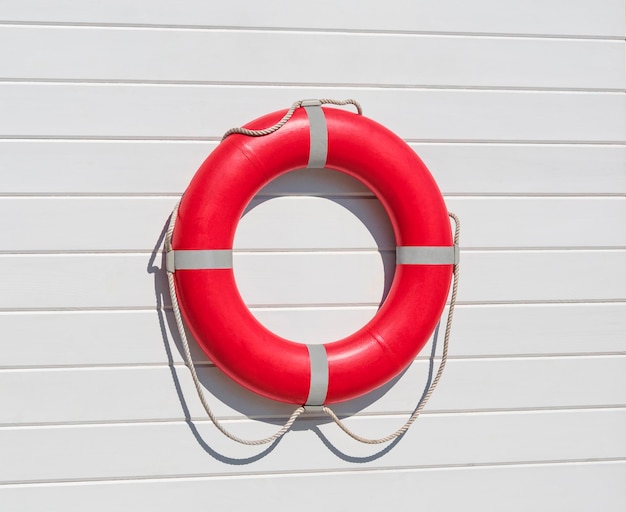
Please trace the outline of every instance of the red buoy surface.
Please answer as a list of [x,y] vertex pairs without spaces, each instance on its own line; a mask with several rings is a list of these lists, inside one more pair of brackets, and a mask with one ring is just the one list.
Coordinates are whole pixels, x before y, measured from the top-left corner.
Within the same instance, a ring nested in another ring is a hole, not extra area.
[[[270,135],[254,137],[237,134],[229,136],[212,152],[197,172],[181,200],[171,246],[176,256],[175,286],[183,317],[201,348],[220,369],[243,386],[270,399],[297,404],[330,404],[363,395],[387,382],[407,367],[427,342],[442,314],[450,286],[454,263],[448,257],[454,250],[448,214],[441,193],[427,168],[411,148],[399,137],[373,120],[341,109],[316,107],[315,115],[325,122],[326,140],[313,130],[313,111],[298,107],[287,124]],[[309,166],[320,155],[325,158],[321,166],[348,174],[366,184],[384,205],[393,227],[397,247],[408,250],[409,257],[399,257],[390,291],[375,317],[359,330],[346,338],[315,347],[287,340],[271,332],[253,317],[241,297],[236,285],[232,267],[219,261],[232,250],[236,228],[245,208],[258,191],[271,180],[287,172]],[[261,117],[245,126],[249,129],[263,129],[278,122],[286,112],[280,111]],[[194,260],[199,256],[212,260],[207,265],[185,264],[184,257]],[[426,254],[425,260],[412,261],[410,252],[415,249]],[[447,256],[437,261],[440,248]]]

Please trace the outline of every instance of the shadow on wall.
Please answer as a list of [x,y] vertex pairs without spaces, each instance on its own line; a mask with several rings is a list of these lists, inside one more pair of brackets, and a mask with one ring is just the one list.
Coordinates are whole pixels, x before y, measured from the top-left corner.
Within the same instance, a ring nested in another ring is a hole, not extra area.
[[[211,456],[224,463],[238,465],[250,464],[264,457],[278,445],[280,439],[270,444],[256,455],[244,458],[233,458],[217,452],[202,437],[193,422],[174,362],[170,337],[178,351],[182,355],[182,343],[173,316],[165,312],[164,307],[171,305],[162,246],[169,221],[166,222],[148,262],[147,271],[154,279],[156,305],[162,337],[174,386],[182,408],[186,422],[199,445]],[[233,382],[213,366],[201,365],[196,368],[201,383],[212,395],[230,407],[248,417],[276,425],[283,424],[292,411],[292,406],[271,401],[250,392]],[[324,415],[323,417],[300,419],[293,425],[292,430],[312,429],[331,452],[343,460],[354,463],[365,463],[378,459],[390,451],[399,443],[403,436],[397,438],[378,452],[365,457],[355,457],[338,450],[317,426],[332,421]],[[403,373],[375,391],[351,401],[336,405],[333,409],[340,417],[356,413],[384,396],[402,376]],[[437,343],[437,332],[436,330],[429,359],[428,377],[421,397],[415,408],[420,405],[432,381]],[[193,338],[189,335],[194,359],[206,358],[197,348]],[[156,265],[158,259],[160,266]]]
[[[203,438],[194,423],[181,384],[177,369],[174,363],[173,348],[183,355],[182,343],[171,311],[166,312],[164,308],[171,306],[163,251],[162,247],[169,220],[167,221],[159,237],[147,265],[147,272],[153,275],[154,281],[156,306],[164,345],[172,378],[187,424],[199,445],[210,455],[220,461],[228,464],[243,465],[252,463],[263,458],[278,445],[280,439],[268,445],[260,452],[252,456],[244,458],[232,458],[216,451]],[[275,425],[282,425],[293,411],[294,406],[269,400],[252,393],[235,383],[208,361],[193,339],[192,335],[187,331],[192,356],[195,361],[205,361],[195,365],[200,382],[212,396],[234,410],[249,418]],[[292,430],[312,430],[332,453],[343,460],[354,463],[364,463],[378,459],[393,449],[401,441],[402,435],[376,453],[363,457],[357,457],[341,452],[322,432],[318,426],[333,421],[326,416],[316,416],[306,414],[293,425]],[[384,396],[402,376],[403,372],[401,374],[373,392],[353,400],[332,406],[338,416],[349,416],[362,410]],[[432,381],[437,337],[436,331],[429,360],[428,377],[422,395],[416,407],[420,404]],[[395,262],[384,258],[385,286],[383,298],[387,295],[395,269]],[[372,233],[379,248],[387,244],[381,238],[379,229],[373,229]],[[365,224],[366,220],[359,211],[350,211]],[[185,367],[181,371],[189,371]],[[343,207],[347,206],[338,201]]]
[[[352,214],[368,230],[379,253],[383,269],[384,282],[380,302],[384,301],[390,289],[395,271],[395,240],[393,240],[393,229],[389,220],[387,217],[382,218],[372,211],[372,206],[376,201],[354,201],[352,197],[318,195],[326,200],[331,201]],[[244,210],[243,217],[273,198],[265,196],[257,197]],[[373,219],[376,221],[376,225],[372,225]],[[300,171],[294,171],[295,174]]]

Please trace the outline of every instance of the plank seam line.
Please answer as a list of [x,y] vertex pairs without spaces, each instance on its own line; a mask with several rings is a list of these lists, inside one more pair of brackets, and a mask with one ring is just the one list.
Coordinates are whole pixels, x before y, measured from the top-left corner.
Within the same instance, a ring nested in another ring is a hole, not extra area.
[[[42,192],[27,191],[5,192],[0,192],[0,199],[66,199],[81,198],[104,199],[177,199],[182,196],[183,190],[167,192],[99,192],[95,191],[77,192],[62,191]],[[511,198],[522,199],[624,199],[626,195],[626,189],[621,192],[511,192],[444,192],[444,198],[463,199],[507,199]],[[336,193],[326,192],[322,194],[293,191],[278,191],[257,193],[256,198],[301,198],[350,199],[376,199],[372,192]]]
[[[98,420],[43,422],[0,423],[0,430],[17,430],[54,429],[65,428],[69,429],[103,427],[174,425],[183,425],[192,422],[198,425],[209,425],[213,423],[205,416],[192,416],[187,418],[170,418]],[[621,412],[626,411],[626,404],[605,404],[601,405],[521,407],[511,408],[435,409],[423,412],[423,415],[431,417],[452,416],[507,415],[524,414],[550,414],[584,412]],[[350,421],[390,419],[401,421],[412,411],[408,410],[399,410],[380,412],[367,412],[361,413],[341,410],[336,414],[343,419],[349,417]],[[284,422],[290,414],[253,414],[244,416],[218,415],[218,419],[223,423],[242,424],[252,424],[262,422]],[[318,419],[326,422],[326,417],[311,414],[306,421],[317,423]]]
[[302,477],[306,476],[311,477],[326,475],[347,475],[355,473],[390,474],[418,471],[475,470],[494,468],[510,468],[546,466],[586,466],[619,464],[626,462],[626,458],[620,457],[593,457],[589,458],[555,459],[528,461],[514,461],[498,462],[416,465],[412,466],[404,465],[387,468],[376,467],[372,468],[360,467],[352,467],[341,470],[334,468],[330,469],[306,470],[291,469],[287,472],[278,470],[258,472],[218,473],[201,473],[149,476],[127,476],[98,478],[29,480],[19,480],[0,482],[0,488],[36,487],[40,486],[51,487],[121,483],[149,483],[154,482],[165,483],[169,481],[190,480],[233,480],[246,479],[252,477],[265,477],[269,475],[280,478]]
[[[28,365],[20,364],[0,366],[0,372],[39,371],[51,370],[120,369],[124,370],[132,368],[182,368],[186,365],[181,361],[170,363],[164,361],[160,362],[139,362],[125,363],[121,362],[103,363],[75,363],[41,364]],[[581,352],[533,353],[493,354],[459,355],[449,355],[447,360],[458,361],[498,361],[511,359],[524,361],[537,359],[604,358],[626,356],[626,350],[616,350],[615,351]],[[205,359],[193,359],[195,366],[211,368],[215,366],[212,362]],[[426,362],[431,358],[426,355],[418,355],[412,362]],[[438,355],[433,359],[438,360],[442,357]]]
[[[164,362],[144,363],[139,362],[131,363],[98,363],[54,364],[0,366],[0,373],[9,373],[58,372],[94,370],[121,370],[164,369],[170,368],[181,369],[185,368],[184,362],[178,360],[172,363]],[[604,352],[549,353],[543,354],[484,354],[448,356],[448,360],[457,362],[518,361],[516,362],[535,361],[541,359],[552,361],[558,360],[587,359],[612,359],[626,356],[626,345],[624,350],[619,350]],[[215,366],[212,362],[206,359],[193,359],[196,366],[207,368],[214,368]],[[430,360],[430,356],[422,355],[415,358],[412,363],[424,363]],[[442,358],[438,354],[433,360],[437,361]]]
[[[0,192],[0,199],[18,199],[22,200],[39,199],[118,199],[122,200],[131,199],[143,200],[160,199],[176,199],[182,196],[183,190],[172,192],[99,192],[95,191],[79,192],[61,192],[57,191],[45,192]],[[614,201],[618,199],[626,199],[626,189],[621,192],[565,192],[561,193],[555,192],[477,192],[473,193],[461,192],[443,192],[443,198],[482,200],[517,199],[577,199],[609,199]],[[372,191],[337,192],[325,191],[321,193],[293,191],[279,191],[273,192],[261,192],[256,194],[250,205],[254,205],[257,200],[270,198],[292,198],[296,200],[304,198],[358,200],[374,201],[378,200]]]
[[[164,142],[168,143],[183,142],[196,142],[200,143],[211,142],[219,142],[220,137],[216,136],[134,136],[92,135],[18,135],[0,134],[0,142],[17,141],[75,142]],[[421,144],[444,145],[481,145],[540,146],[559,146],[578,147],[617,146],[622,147],[626,146],[626,140],[608,140],[600,141],[578,140],[526,140],[504,139],[500,140],[492,139],[428,139],[404,138],[405,142],[416,145]]]
[[[109,363],[58,364],[24,365],[0,365],[0,373],[38,372],[57,371],[79,371],[104,369],[108,370],[159,369],[175,368],[183,370],[186,366],[182,360],[171,363],[163,361],[161,362]],[[516,361],[520,362],[533,361],[540,359],[550,360],[595,359],[603,359],[618,358],[626,356],[626,343],[623,350],[600,352],[559,353],[503,354],[457,355],[449,355],[447,359],[458,362],[505,361]],[[205,358],[201,359],[195,358],[194,362],[197,367],[215,368],[214,364]],[[413,362],[426,362],[430,360],[430,356],[426,355],[416,356]],[[436,355],[434,360],[442,359],[440,355]]]
[[[366,247],[361,248],[357,247],[351,248],[347,247],[337,248],[327,247],[329,248],[311,248],[304,247],[300,248],[270,248],[266,249],[260,248],[234,248],[233,253],[239,255],[251,255],[255,254],[266,255],[274,254],[279,255],[283,254],[288,255],[300,254],[323,255],[334,255],[367,254],[390,253],[395,252],[395,248],[390,247],[386,248]],[[0,256],[51,256],[66,255],[70,256],[75,255],[152,255],[151,249],[86,249],[82,250],[0,250]],[[163,253],[159,250],[158,256]]]
[[181,24],[114,22],[72,21],[0,20],[0,26],[15,27],[87,28],[112,28],[152,30],[203,31],[238,32],[306,33],[319,34],[374,35],[388,35],[457,37],[533,39],[599,41],[623,41],[624,35],[560,34],[539,33],[535,34],[519,32],[452,31],[422,30],[383,29],[310,27],[283,27],[223,25]]
[[[114,138],[110,137],[88,138],[61,136],[5,136],[0,136],[0,143],[9,144],[16,143],[43,143],[47,144],[68,143],[96,143],[100,144],[117,143],[145,143],[151,145],[155,143],[180,145],[181,144],[200,145],[204,147],[206,142],[214,142],[216,147],[219,142],[217,137],[212,140],[188,138],[165,139],[161,138]],[[554,147],[553,149],[565,147],[578,148],[596,148],[607,144],[592,142],[565,142],[500,140],[455,140],[451,139],[423,140],[416,139],[416,141],[407,143],[414,146],[461,146],[465,147],[484,146],[490,146],[499,147],[506,146],[536,148]],[[626,142],[612,143],[609,145],[618,149],[626,148]]]
[[[604,299],[555,299],[551,300],[529,299],[490,301],[457,301],[457,305],[521,305],[528,304],[532,305],[555,304],[605,304],[622,303],[626,302],[626,298]],[[274,308],[297,309],[300,307],[334,307],[345,306],[345,304],[337,303],[321,303],[285,304],[278,303],[270,305]],[[249,309],[264,308],[269,306],[266,304],[259,304],[251,303],[247,305]],[[373,306],[378,307],[380,303],[360,303],[359,306]]]
[[[156,312],[160,311],[171,312],[171,307],[166,305],[160,308],[153,306],[120,306],[50,307],[28,308],[0,308],[0,314],[4,315],[41,314],[46,315],[52,313],[72,314],[113,313]],[[573,299],[569,301],[557,300],[539,301],[529,302],[525,300],[521,301],[500,302],[488,301],[466,301],[461,305],[465,308],[531,307],[542,306],[550,307],[565,306],[594,306],[609,305],[626,306],[626,300],[612,299],[583,299],[577,300]],[[331,309],[335,310],[350,309],[369,309],[380,306],[378,303],[363,304],[309,305],[303,304],[282,306],[288,309],[296,308],[301,310],[314,309]],[[254,309],[264,311],[273,311],[281,307],[273,305],[250,307]]]
[[[512,306],[544,306],[567,305],[622,305],[626,303],[626,298],[603,299],[530,299],[490,301],[485,300],[479,301],[458,301],[457,306],[473,307]],[[0,314],[65,313],[121,312],[158,311],[154,306],[65,306],[28,307],[0,308]],[[249,309],[262,309],[266,310],[287,309],[328,308],[332,309],[378,307],[380,303],[341,303],[337,304],[329,303],[312,304],[304,303],[300,304],[267,304],[261,305],[247,304]],[[171,306],[166,306],[160,309],[167,312],[171,311]]]
[[475,91],[496,92],[500,91],[515,92],[548,92],[602,94],[618,94],[626,92],[626,88],[618,87],[575,87],[480,85],[426,84],[414,84],[396,83],[392,84],[378,83],[317,82],[296,82],[284,81],[280,82],[258,81],[226,81],[204,80],[171,80],[149,79],[126,79],[106,78],[102,79],[86,78],[65,78],[1,77],[0,84],[12,84],[27,85],[31,84],[54,85],[62,84],[75,85],[125,85],[148,86],[189,86],[234,87],[282,88],[293,87],[318,88],[384,89],[391,89],[425,91]]
[[[380,254],[389,256],[396,251],[394,247],[342,247],[334,248],[330,247],[324,248],[308,247],[286,248],[234,248],[234,254],[242,256],[259,255],[275,255],[279,256],[296,255],[312,255],[345,256],[355,254]],[[463,254],[474,253],[531,252],[537,253],[552,252],[620,252],[626,250],[626,246],[525,246],[521,247],[461,247]],[[92,255],[96,256],[113,255],[150,255],[151,251],[147,249],[71,249],[67,250],[0,250],[0,256],[65,256]]]
[[545,145],[558,146],[562,145],[567,146],[622,146],[626,145],[626,140],[612,140],[596,141],[574,140],[519,140],[511,139],[507,140],[483,139],[447,139],[443,140],[433,139],[425,139],[403,138],[409,144],[445,144],[449,143],[456,144],[470,144],[474,145],[489,144],[526,145],[544,146]]
[[[309,247],[285,248],[233,248],[234,255],[245,256],[257,255],[268,256],[272,255],[279,256],[307,255],[326,256],[347,256],[355,254],[384,255],[392,255],[395,251],[395,247],[329,247],[323,248]],[[473,253],[479,253],[492,254],[496,253],[519,254],[531,253],[535,254],[556,253],[621,253],[626,252],[626,246],[620,245],[616,246],[551,246],[489,247],[467,247],[461,246],[461,250],[464,254]],[[0,257],[44,257],[67,256],[126,256],[130,255],[141,256],[149,256],[154,254],[152,249],[130,249],[67,249],[51,250],[47,249],[39,250],[0,250]],[[163,252],[159,250],[156,256],[160,257]]]

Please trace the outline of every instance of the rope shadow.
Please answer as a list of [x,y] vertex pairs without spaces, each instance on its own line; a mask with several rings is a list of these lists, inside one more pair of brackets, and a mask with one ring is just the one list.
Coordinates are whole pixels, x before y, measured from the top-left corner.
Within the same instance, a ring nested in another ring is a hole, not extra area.
[[[165,256],[161,250],[169,222],[169,218],[158,238],[147,265],[147,272],[154,276],[155,295],[158,320],[170,372],[178,398],[182,408],[185,422],[197,442],[206,453],[220,462],[232,465],[246,465],[260,460],[275,449],[280,439],[270,444],[260,452],[252,456],[244,458],[234,458],[218,452],[209,445],[203,438],[193,421],[183,392],[179,377],[176,371],[173,354],[168,335],[168,329],[178,350],[182,353],[182,344],[176,326],[169,323],[164,312],[164,306],[169,300],[169,291],[165,274]],[[159,257],[161,266],[154,265]]]
[[[383,287],[380,301],[382,305],[390,290],[395,272],[395,240],[389,238],[388,234],[394,232],[391,223],[387,216],[379,218],[371,213],[380,200],[375,196],[364,202],[354,201],[355,197],[336,196],[325,194],[313,194],[308,193],[307,197],[314,197],[335,203],[352,214],[362,224],[366,226],[376,246],[383,268]],[[242,218],[275,197],[258,195],[245,207]],[[310,172],[312,169],[299,169],[289,174]],[[371,220],[377,217],[378,223],[373,226]],[[273,180],[273,183],[279,182],[285,175]],[[340,172],[330,169],[323,169],[327,172]],[[298,190],[302,194],[309,191],[303,190]],[[356,178],[350,178],[357,182]]]
[[[388,453],[401,441],[408,431],[403,433],[381,449],[381,450],[371,455],[358,457],[350,455],[338,449],[330,441],[316,425],[311,429],[328,449],[335,455],[346,462],[361,464],[374,461],[382,457]],[[420,398],[411,414],[412,414],[421,406],[432,383],[434,372],[434,359],[435,361],[440,324],[438,324],[433,335],[433,341],[431,351],[429,358],[429,367],[427,380],[424,389]]]
[[[170,372],[186,423],[195,439],[205,452],[220,462],[233,465],[247,465],[262,459],[276,448],[280,439],[269,444],[264,450],[250,457],[240,458],[230,457],[215,450],[202,437],[191,416],[176,369],[169,336],[178,350],[182,355],[182,342],[175,323],[171,317],[165,314],[164,306],[169,303],[169,291],[165,269],[165,258],[162,247],[169,222],[169,218],[161,232],[147,264],[147,273],[154,275],[155,297],[158,320]],[[317,435],[329,451],[346,462],[357,463],[367,463],[378,459],[393,449],[405,435],[402,434],[376,453],[363,457],[355,457],[341,451],[323,434],[317,425],[333,421],[326,416],[313,418],[308,417],[306,422],[295,423],[292,430],[311,430]],[[350,409],[361,410],[385,395],[402,376],[406,370],[380,388],[352,402]],[[423,393],[414,410],[420,407],[432,382],[434,371],[434,360],[436,352],[439,324],[434,334],[429,361],[428,377]],[[204,386],[214,392],[214,387],[205,377],[201,379]],[[267,423],[282,423],[285,419],[274,419],[268,418]],[[343,417],[350,416],[355,413],[346,411],[339,416]],[[241,411],[241,403],[237,409],[247,415],[252,411]],[[311,421],[315,422],[314,427],[309,426]],[[160,267],[155,264],[160,259]],[[225,398],[223,402],[230,402]],[[214,393],[220,398],[219,393]]]

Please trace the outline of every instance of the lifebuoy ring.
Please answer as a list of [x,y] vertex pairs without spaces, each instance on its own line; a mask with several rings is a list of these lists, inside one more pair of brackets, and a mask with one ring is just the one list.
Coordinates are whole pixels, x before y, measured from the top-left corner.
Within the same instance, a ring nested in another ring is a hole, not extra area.
[[[239,384],[263,396],[283,402],[311,405],[329,404],[355,398],[383,385],[406,368],[429,339],[444,309],[458,252],[453,245],[451,229],[444,200],[430,172],[411,148],[399,137],[373,120],[338,108],[322,108],[318,100],[303,103],[284,126],[270,135],[259,137],[233,135],[225,139],[200,167],[182,198],[167,260],[168,271],[174,272],[176,293],[184,319],[201,348],[216,365]],[[287,340],[272,333],[253,317],[238,292],[232,268],[232,245],[237,225],[247,204],[264,185],[281,174],[304,167],[317,168],[325,167],[351,175],[366,184],[382,202],[391,220],[397,244],[397,265],[390,291],[375,317],[362,328],[346,338],[322,345],[307,345]],[[286,111],[279,111],[254,120],[244,128],[255,130],[266,128],[282,118]]]

